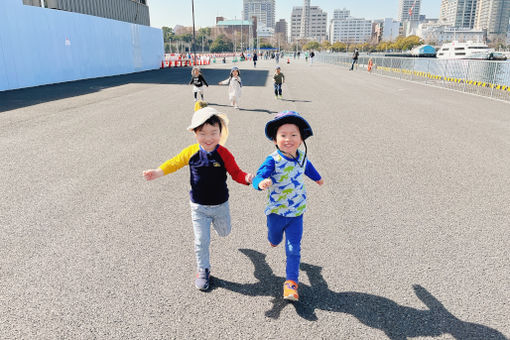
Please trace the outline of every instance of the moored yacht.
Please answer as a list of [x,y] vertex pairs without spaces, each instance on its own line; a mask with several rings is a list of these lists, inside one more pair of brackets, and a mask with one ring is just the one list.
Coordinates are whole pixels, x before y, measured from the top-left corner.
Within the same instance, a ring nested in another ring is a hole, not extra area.
[[470,41],[466,42],[461,42],[455,41],[450,43],[446,43],[441,46],[436,55],[438,59],[473,59],[484,60],[489,59],[490,54],[495,51],[483,43],[478,43]]

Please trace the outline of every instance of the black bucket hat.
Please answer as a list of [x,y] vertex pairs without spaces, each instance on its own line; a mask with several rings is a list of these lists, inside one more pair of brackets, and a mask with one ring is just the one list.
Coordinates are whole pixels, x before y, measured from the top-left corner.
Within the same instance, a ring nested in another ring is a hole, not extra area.
[[308,122],[295,111],[282,111],[276,115],[274,119],[268,122],[265,127],[265,133],[267,138],[271,141],[275,139],[277,130],[281,126],[285,124],[294,124],[298,126],[300,130],[301,137],[303,141],[309,137],[313,135],[312,129]]

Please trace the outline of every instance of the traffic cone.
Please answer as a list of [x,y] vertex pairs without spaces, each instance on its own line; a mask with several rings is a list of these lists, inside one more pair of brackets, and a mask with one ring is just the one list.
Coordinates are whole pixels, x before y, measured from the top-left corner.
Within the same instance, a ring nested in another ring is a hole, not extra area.
[[290,58],[287,59],[287,64],[290,64]]

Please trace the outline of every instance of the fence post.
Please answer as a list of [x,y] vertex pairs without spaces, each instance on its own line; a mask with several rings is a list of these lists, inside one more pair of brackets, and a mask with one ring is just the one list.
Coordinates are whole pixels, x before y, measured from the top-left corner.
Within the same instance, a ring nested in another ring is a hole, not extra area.
[[463,92],[467,92],[466,90],[467,86],[467,82],[470,69],[471,62],[468,60],[467,59],[466,64],[464,79],[464,85]]
[[430,59],[428,59],[427,62],[426,80],[425,83],[428,84],[429,77],[430,71]]
[[499,62],[495,61],[491,61],[491,64],[495,66],[495,69],[493,71],[493,77],[491,83],[491,92],[490,96],[491,98],[493,97],[494,87],[494,83],[497,72],[496,71],[499,65]]
[[446,87],[446,77],[448,69],[448,59],[446,59],[445,62],[445,68],[443,73],[444,73],[442,78],[443,82],[443,87]]
[[410,71],[411,73],[411,81],[414,81],[414,76],[416,65],[416,58],[413,58],[413,66]]

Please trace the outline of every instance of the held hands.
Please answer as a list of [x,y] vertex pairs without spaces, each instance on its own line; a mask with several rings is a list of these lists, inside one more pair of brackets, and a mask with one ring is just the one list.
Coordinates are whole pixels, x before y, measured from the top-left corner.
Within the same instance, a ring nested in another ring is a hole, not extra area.
[[268,188],[272,185],[272,180],[269,178],[267,178],[265,179],[259,183],[259,189],[264,190]]
[[321,178],[320,180],[316,181],[317,184],[321,186],[324,184],[324,179]]
[[245,179],[246,183],[251,184],[255,176],[253,174],[249,173],[247,173],[247,176],[246,174]]
[[163,170],[159,169],[150,169],[143,172],[143,174],[144,178],[148,181],[156,179],[163,176],[164,175]]

